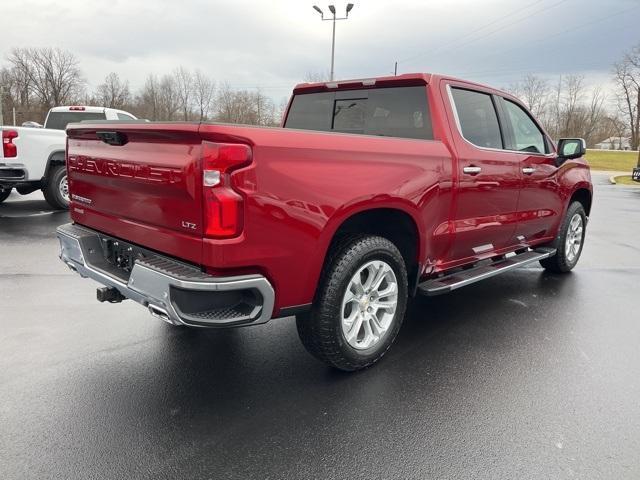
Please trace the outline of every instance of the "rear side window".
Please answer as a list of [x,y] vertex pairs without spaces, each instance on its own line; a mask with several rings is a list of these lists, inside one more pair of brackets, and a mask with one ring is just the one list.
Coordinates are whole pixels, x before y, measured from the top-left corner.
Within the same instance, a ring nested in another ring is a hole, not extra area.
[[468,90],[456,88],[452,88],[451,90],[462,134],[465,139],[477,146],[488,148],[502,149],[503,145],[501,133],[496,110],[492,99],[489,94]]
[[507,114],[507,116],[512,128],[514,141],[515,145],[510,146],[511,149],[523,152],[538,153],[546,153],[546,146],[543,133],[528,114],[518,105],[505,98],[503,104]]
[[106,118],[105,114],[100,112],[79,112],[51,112],[48,117],[45,127],[51,129],[65,130],[68,124],[71,123],[80,122],[86,120],[105,120]]
[[135,119],[131,116],[126,114],[118,113],[117,112],[117,116],[118,120],[133,120]]
[[353,90],[295,95],[284,128],[291,128],[396,137],[420,139],[433,139],[431,120],[424,86]]

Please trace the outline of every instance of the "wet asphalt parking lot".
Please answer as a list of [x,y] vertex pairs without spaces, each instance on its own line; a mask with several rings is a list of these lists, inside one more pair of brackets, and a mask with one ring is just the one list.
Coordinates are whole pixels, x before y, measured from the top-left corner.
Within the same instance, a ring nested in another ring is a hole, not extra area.
[[526,478],[640,479],[640,188],[607,185],[604,175],[594,175],[596,194],[582,259],[572,275],[552,276],[536,266],[500,276],[440,297],[413,301],[397,343],[377,367],[352,375],[329,369],[306,353],[298,340],[293,319],[286,319],[251,328],[209,331],[174,328],[150,317],[143,308],[129,301],[119,305],[99,304],[95,299],[96,284],[74,274],[59,262],[55,226],[68,221],[67,213],[50,213],[39,192],[25,197],[14,195],[0,207],[0,479],[206,478],[243,479],[303,478],[307,479]]

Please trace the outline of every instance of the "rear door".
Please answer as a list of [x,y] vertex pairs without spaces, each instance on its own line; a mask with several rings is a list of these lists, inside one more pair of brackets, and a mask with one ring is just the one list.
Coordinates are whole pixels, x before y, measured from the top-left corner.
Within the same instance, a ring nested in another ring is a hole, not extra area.
[[74,221],[112,235],[173,256],[200,263],[202,239],[202,195],[200,159],[201,145],[197,124],[130,124],[112,124],[104,123],[68,129],[68,175],[71,198],[70,212]]
[[458,154],[456,206],[450,229],[455,235],[449,259],[453,263],[462,263],[489,256],[493,253],[504,250],[514,245],[514,236],[517,220],[517,206],[520,184],[517,155],[505,149],[505,134],[498,115],[495,96],[491,92],[459,82],[442,82],[442,96],[449,101],[447,107],[453,139]]

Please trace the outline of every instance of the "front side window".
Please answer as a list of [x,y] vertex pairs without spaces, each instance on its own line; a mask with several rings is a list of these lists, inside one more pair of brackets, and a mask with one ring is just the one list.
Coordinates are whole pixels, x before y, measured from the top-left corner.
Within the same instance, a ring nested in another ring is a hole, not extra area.
[[133,120],[135,119],[131,116],[126,114],[118,113],[117,112],[117,116],[118,120]]
[[536,153],[546,153],[544,135],[532,119],[520,106],[509,100],[505,99],[503,103],[512,127],[513,135],[515,144],[510,146],[511,149],[523,152]]
[[398,87],[350,90],[341,90],[334,92],[313,93],[296,95],[293,100],[285,124],[285,128],[292,128],[406,138],[433,140],[431,121],[427,100],[426,89],[423,85],[413,87]]
[[490,95],[480,92],[457,88],[452,88],[451,90],[462,134],[465,139],[477,146],[487,148],[503,149],[503,145],[501,133],[496,110]]

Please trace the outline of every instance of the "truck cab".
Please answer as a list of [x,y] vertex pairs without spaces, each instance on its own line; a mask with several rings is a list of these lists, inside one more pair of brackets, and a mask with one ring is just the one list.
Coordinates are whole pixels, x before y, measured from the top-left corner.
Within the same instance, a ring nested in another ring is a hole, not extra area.
[[46,117],[44,128],[64,131],[69,123],[77,123],[82,121],[99,120],[136,120],[135,116],[125,111],[111,108],[91,106],[61,106],[50,109]]

